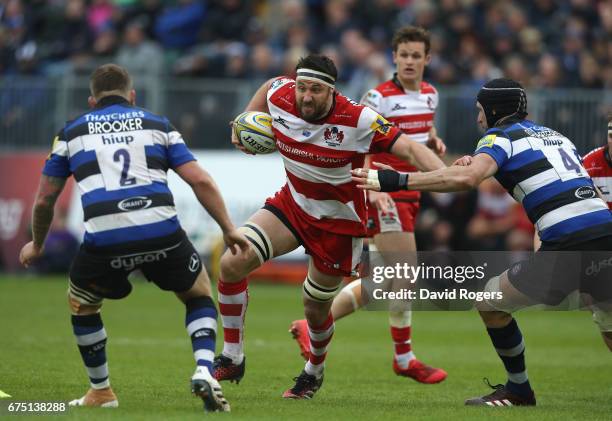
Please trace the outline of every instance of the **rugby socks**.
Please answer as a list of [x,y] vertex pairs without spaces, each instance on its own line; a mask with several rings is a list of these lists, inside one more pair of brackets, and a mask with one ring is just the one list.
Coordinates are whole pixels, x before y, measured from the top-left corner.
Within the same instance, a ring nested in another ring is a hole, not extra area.
[[110,386],[109,377],[109,373],[105,350],[107,337],[100,314],[99,313],[88,315],[72,315],[71,320],[75,337],[93,389],[102,389]]
[[308,323],[308,327],[310,340],[310,356],[305,367],[305,372],[318,378],[322,375],[324,367],[324,363],[327,353],[327,348],[333,336],[335,326],[333,317],[330,312],[325,322],[320,326],[313,326]]
[[518,326],[514,318],[507,326],[500,328],[487,328],[487,331],[497,352],[505,367],[508,375],[508,381],[505,386],[509,391],[517,395],[528,396],[532,395],[532,390],[528,380],[524,357],[525,347],[522,335]]
[[227,357],[231,358],[234,364],[240,364],[244,358],[243,345],[243,338],[244,320],[248,302],[248,285],[247,278],[245,278],[236,283],[228,283],[220,279],[218,283],[218,299],[224,334],[224,345],[222,354]]
[[211,374],[215,350],[217,323],[217,311],[214,303],[211,297],[207,296],[202,296],[191,299],[186,302],[186,312],[185,325],[188,333],[191,339],[194,356],[197,365],[206,367]]
[[411,347],[411,326],[401,327],[390,326],[391,335],[394,343],[394,357],[399,367],[403,369],[407,369],[411,360],[415,359],[415,357]]
[[389,311],[389,320],[391,336],[394,343],[394,358],[400,369],[407,369],[411,360],[415,359],[414,353],[412,352],[411,341],[411,310],[406,310],[402,311]]

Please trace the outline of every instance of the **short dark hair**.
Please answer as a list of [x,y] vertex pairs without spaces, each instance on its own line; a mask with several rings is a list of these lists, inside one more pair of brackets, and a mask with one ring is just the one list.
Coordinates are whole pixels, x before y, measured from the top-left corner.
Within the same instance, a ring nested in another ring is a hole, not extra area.
[[99,98],[104,92],[119,92],[127,94],[132,87],[132,81],[130,76],[126,69],[118,65],[110,63],[99,66],[92,74],[90,78],[90,89],[91,93],[95,98]]
[[399,46],[399,44],[407,42],[423,42],[425,47],[425,54],[429,54],[431,44],[429,32],[425,29],[421,27],[411,26],[404,26],[396,31],[393,37],[392,42],[392,47],[394,52],[396,52]]
[[318,54],[311,54],[307,56],[300,58],[296,66],[296,70],[303,68],[306,68],[319,71],[327,74],[335,80],[337,79],[337,69],[333,61],[328,57],[324,55]]

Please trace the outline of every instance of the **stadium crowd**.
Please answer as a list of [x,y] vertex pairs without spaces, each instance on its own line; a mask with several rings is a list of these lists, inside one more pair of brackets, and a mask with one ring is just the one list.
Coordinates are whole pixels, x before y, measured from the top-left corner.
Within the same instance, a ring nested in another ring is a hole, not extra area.
[[432,61],[425,79],[437,85],[464,83],[478,85],[502,74],[520,81],[527,87],[576,87],[599,88],[612,86],[612,2],[604,0],[523,0],[501,1],[465,0],[89,0],[0,0],[0,75],[21,74],[88,73],[102,62],[116,61],[138,77],[145,75],[180,75],[202,77],[263,79],[281,73],[291,73],[297,58],[309,51],[318,51],[333,57],[340,70],[339,81],[348,85],[344,92],[357,98],[374,81],[382,80],[392,71],[389,46],[392,32],[401,25],[413,24],[425,27],[432,32]]

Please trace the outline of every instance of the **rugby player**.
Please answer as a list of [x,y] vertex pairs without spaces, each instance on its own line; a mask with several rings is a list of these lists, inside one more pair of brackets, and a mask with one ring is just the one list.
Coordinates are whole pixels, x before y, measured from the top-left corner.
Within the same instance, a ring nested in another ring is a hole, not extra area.
[[[185,325],[191,340],[197,368],[191,379],[192,392],[202,398],[206,411],[229,411],[230,407],[217,381],[211,375],[215,347],[217,311],[211,296],[211,285],[198,254],[180,226],[171,193],[167,184],[167,172],[170,168],[189,184],[199,201],[221,227],[225,243],[232,254],[248,248],[248,241],[232,224],[219,191],[212,177],[198,165],[180,134],[166,118],[135,106],[136,93],[127,70],[113,64],[105,64],[95,69],[90,79],[89,111],[66,124],[54,138],[52,149],[43,169],[32,217],[32,240],[21,249],[20,260],[26,267],[43,253],[44,243],[53,217],[54,205],[69,176],[73,175],[80,191],[84,217],[85,233],[82,245],[72,265],[69,277],[68,301],[71,309],[73,330],[90,382],[90,388],[84,396],[69,403],[73,406],[118,407],[118,400],[111,387],[105,349],[107,337],[100,313],[104,298],[117,299],[126,297],[133,289],[127,277],[133,270],[140,269],[145,277],[163,290],[173,291],[186,307]],[[143,317],[155,317],[153,312]]]
[[[399,173],[388,167],[378,171],[365,168],[353,170],[354,178],[361,188],[379,191],[413,190],[445,192],[467,190],[477,187],[484,179],[494,176],[525,209],[541,240],[541,246],[531,259],[514,264],[510,269],[489,280],[486,286],[487,291],[501,291],[503,298],[499,300],[486,300],[477,306],[491,340],[507,371],[508,379],[505,385],[490,386],[495,390],[488,395],[466,400],[466,405],[508,406],[537,404],[528,378],[525,363],[525,345],[518,325],[511,312],[534,303],[558,304],[572,291],[564,289],[566,283],[577,280],[566,277],[581,277],[587,264],[594,264],[587,259],[581,260],[578,268],[572,267],[574,260],[544,252],[577,251],[584,256],[604,250],[607,257],[612,249],[612,215],[604,201],[597,195],[593,182],[584,168],[573,143],[560,133],[527,120],[527,97],[522,86],[512,79],[494,79],[484,85],[477,95],[478,123],[486,132],[477,145],[474,155],[461,158],[452,167],[427,173]],[[612,311],[606,305],[594,308],[594,318],[608,347],[612,350]],[[612,277],[609,267],[600,266],[595,277],[595,293],[609,288]],[[609,300],[610,296],[604,295],[599,300]]]
[[[438,136],[434,124],[435,110],[438,104],[438,91],[423,79],[424,70],[430,60],[430,34],[423,28],[408,26],[398,30],[392,40],[393,60],[397,68],[393,78],[368,91],[360,101],[379,113],[414,141],[424,144],[441,156],[445,151],[445,145]],[[388,193],[369,191],[368,196],[368,237],[374,240],[370,242],[370,251],[378,250],[383,256],[416,252],[414,229],[419,207],[420,191],[404,191]],[[412,378],[421,383],[439,383],[448,376],[444,370],[432,367],[419,361],[412,352],[411,333],[411,309],[405,305],[393,310],[389,313],[390,332],[394,345],[393,371],[398,375]],[[330,310],[335,321],[351,314],[363,306],[361,279],[357,279],[345,286],[334,300]],[[305,359],[309,358],[310,344],[306,320],[295,320],[290,327],[290,331],[296,340]],[[414,172],[417,168],[388,152],[380,152],[367,158],[367,163],[376,162],[385,163],[400,171]],[[394,262],[385,262],[390,265]]]
[[585,168],[593,180],[594,183],[607,203],[610,210],[612,210],[612,114],[609,114],[608,121],[607,144],[601,147],[595,149],[584,156],[583,163]]
[[[267,200],[263,208],[250,217],[243,229],[252,246],[247,253],[236,255],[227,252],[222,256],[220,280],[218,284],[220,311],[224,329],[224,349],[215,360],[214,375],[218,380],[240,381],[245,371],[245,359],[243,347],[244,320],[248,301],[247,275],[266,261],[303,245],[310,256],[308,274],[303,286],[303,303],[311,342],[310,357],[294,385],[282,395],[286,398],[307,399],[312,397],[322,384],[325,357],[334,329],[334,322],[330,310],[332,300],[340,288],[343,276],[353,275],[359,262],[362,249],[362,238],[366,233],[366,210],[365,195],[351,180],[351,169],[363,166],[366,153],[388,151],[422,170],[431,170],[445,167],[442,161],[426,146],[412,140],[371,108],[353,102],[335,90],[337,71],[333,62],[324,55],[310,55],[298,61],[295,80],[287,77],[274,78],[264,83],[253,96],[245,110],[268,112],[273,118],[273,132],[286,169],[287,182],[281,190]],[[239,149],[244,150],[232,133],[232,143]]]

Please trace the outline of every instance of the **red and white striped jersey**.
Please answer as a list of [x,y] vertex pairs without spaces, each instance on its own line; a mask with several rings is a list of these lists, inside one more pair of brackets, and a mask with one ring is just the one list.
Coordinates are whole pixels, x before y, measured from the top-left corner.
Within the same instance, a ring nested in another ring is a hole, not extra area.
[[335,94],[333,107],[328,116],[314,123],[308,122],[301,118],[297,109],[295,91],[295,80],[287,78],[278,78],[272,83],[267,95],[268,108],[273,119],[272,128],[275,136],[277,148],[283,158],[287,176],[287,185],[296,204],[305,221],[327,231],[345,235],[362,236],[366,234],[365,224],[367,216],[364,192],[356,188],[349,171],[363,166],[366,154],[389,150],[401,133],[398,129],[373,110],[352,101],[339,93]]
[[[429,132],[433,126],[435,111],[438,104],[438,92],[433,86],[425,82],[421,82],[421,91],[408,91],[403,88],[396,76],[368,91],[360,102],[372,108],[391,122],[404,133],[410,136],[412,140],[425,144],[429,138]],[[415,167],[398,158],[391,154],[381,153],[371,157],[370,162],[378,162],[387,164],[399,171],[410,172],[418,171]],[[418,200],[421,192],[415,191],[392,192],[391,197],[396,198]]]
[[594,184],[601,192],[610,209],[612,210],[612,158],[608,146],[603,146],[588,153],[583,159],[583,165],[592,179]]

